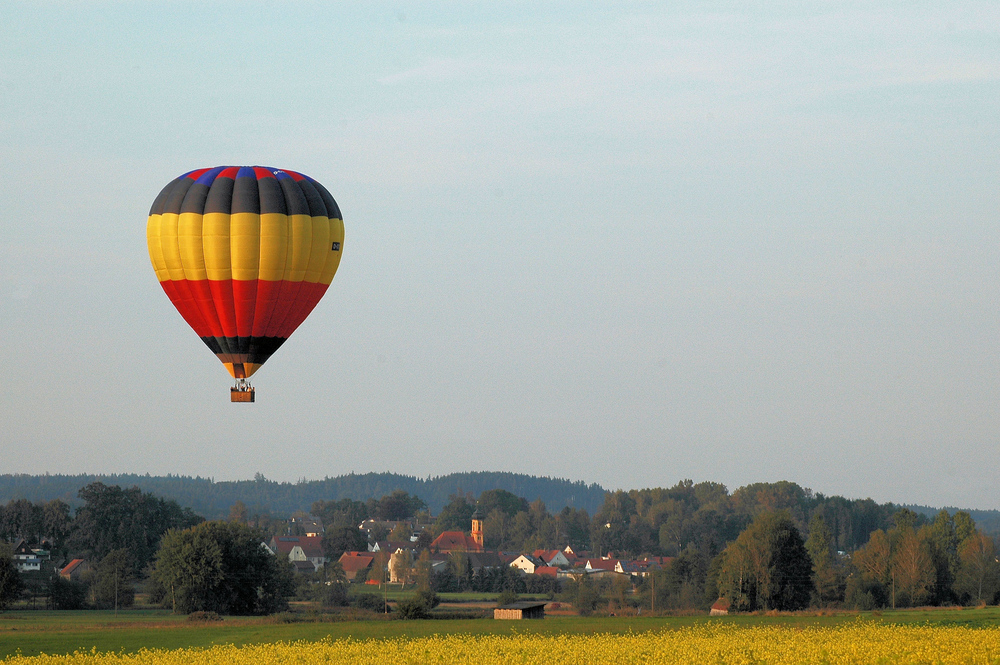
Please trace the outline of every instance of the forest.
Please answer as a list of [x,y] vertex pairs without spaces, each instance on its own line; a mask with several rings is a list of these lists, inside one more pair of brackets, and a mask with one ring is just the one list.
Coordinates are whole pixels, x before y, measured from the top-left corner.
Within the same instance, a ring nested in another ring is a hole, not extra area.
[[0,474],[0,504],[16,499],[42,502],[59,499],[74,507],[80,503],[77,493],[80,488],[94,482],[125,487],[135,487],[190,508],[207,519],[226,518],[231,505],[238,501],[256,511],[264,511],[287,516],[298,510],[307,509],[316,500],[337,500],[347,498],[362,501],[387,495],[398,489],[419,496],[433,513],[440,511],[452,494],[470,492],[477,495],[484,491],[499,488],[530,499],[540,499],[551,507],[573,506],[595,512],[603,502],[605,489],[598,485],[569,480],[503,472],[467,472],[424,478],[393,473],[348,474],[316,480],[303,480],[293,483],[269,480],[260,472],[251,480],[219,481],[209,478],[174,475],[158,476],[133,474],[103,475],[98,474],[58,475]]

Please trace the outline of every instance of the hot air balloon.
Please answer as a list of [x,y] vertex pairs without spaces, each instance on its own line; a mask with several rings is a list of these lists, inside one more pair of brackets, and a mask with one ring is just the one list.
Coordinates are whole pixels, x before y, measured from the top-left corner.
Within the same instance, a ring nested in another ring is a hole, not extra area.
[[322,185],[302,173],[266,167],[223,166],[187,172],[166,185],[153,202],[147,222],[148,251],[160,285],[179,312],[237,381],[230,391],[232,402],[253,402],[255,393],[248,379],[266,362],[310,313],[328,289],[339,266],[344,240],[344,226],[338,204]]

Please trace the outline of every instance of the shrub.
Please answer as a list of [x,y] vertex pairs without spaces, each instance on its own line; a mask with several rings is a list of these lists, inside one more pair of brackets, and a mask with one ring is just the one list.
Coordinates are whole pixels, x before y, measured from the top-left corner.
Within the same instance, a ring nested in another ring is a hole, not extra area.
[[497,605],[500,606],[508,605],[518,601],[519,595],[511,590],[508,589],[503,591],[497,598]]
[[397,608],[400,618],[407,619],[419,619],[428,618],[430,611],[440,603],[440,599],[434,591],[429,589],[421,589],[412,597],[401,601],[397,604]]
[[414,596],[397,602],[397,610],[401,619],[424,619],[429,617],[428,610],[422,601]]
[[367,593],[361,594],[354,597],[351,604],[357,608],[379,613],[383,613],[385,609],[383,598],[374,594]]
[[213,611],[197,611],[190,613],[187,617],[187,621],[196,622],[219,622],[223,620],[219,614]]
[[57,610],[76,610],[86,608],[87,586],[83,583],[67,580],[57,575],[50,580],[49,595],[53,608]]

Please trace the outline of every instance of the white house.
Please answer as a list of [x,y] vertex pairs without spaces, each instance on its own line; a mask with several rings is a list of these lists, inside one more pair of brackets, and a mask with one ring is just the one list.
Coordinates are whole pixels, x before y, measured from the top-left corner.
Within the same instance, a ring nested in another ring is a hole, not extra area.
[[17,568],[19,572],[39,571],[41,566],[41,559],[32,549],[27,546],[26,542],[22,539],[14,546],[13,557]]
[[513,561],[511,562],[510,567],[516,568],[527,574],[534,574],[536,568],[545,566],[545,562],[538,558],[532,555],[522,554]]
[[307,561],[313,565],[314,570],[318,570],[325,565],[326,558],[322,546],[322,539],[317,536],[287,536],[272,538],[268,548],[277,555],[286,555],[291,562],[303,562]]

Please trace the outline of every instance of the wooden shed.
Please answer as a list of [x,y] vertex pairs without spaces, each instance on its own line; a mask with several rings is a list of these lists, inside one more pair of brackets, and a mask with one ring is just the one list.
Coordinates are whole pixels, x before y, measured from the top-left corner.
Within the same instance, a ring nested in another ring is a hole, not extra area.
[[715,616],[728,615],[731,605],[728,599],[721,597],[710,607],[710,615]]
[[545,602],[539,602],[523,601],[506,605],[499,607],[494,610],[494,619],[505,620],[536,619],[544,619],[545,614],[544,612]]

